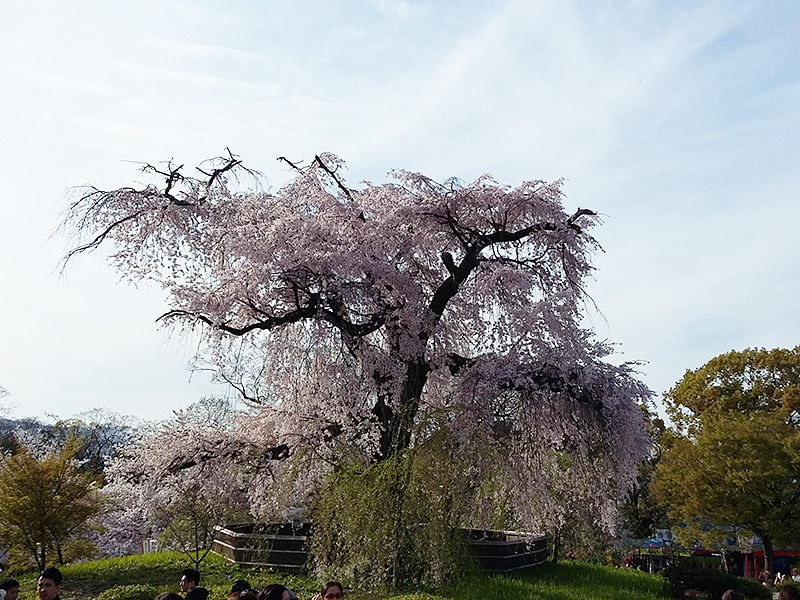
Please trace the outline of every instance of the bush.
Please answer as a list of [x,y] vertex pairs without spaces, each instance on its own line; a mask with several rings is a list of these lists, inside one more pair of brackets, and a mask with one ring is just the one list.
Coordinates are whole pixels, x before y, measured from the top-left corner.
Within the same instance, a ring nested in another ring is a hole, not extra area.
[[740,591],[747,599],[760,599],[771,600],[772,596],[770,591],[755,581],[731,575],[716,569],[706,568],[685,560],[669,566],[663,572],[665,590],[675,598],[685,598],[685,590],[692,589],[705,592],[711,600],[720,600],[726,590],[731,589]]
[[121,585],[106,589],[97,596],[97,600],[153,600],[160,592],[159,588],[153,585],[135,584],[133,585]]
[[86,560],[93,560],[98,558],[100,554],[99,548],[96,543],[89,540],[82,539],[69,541],[63,549],[63,555],[65,564]]

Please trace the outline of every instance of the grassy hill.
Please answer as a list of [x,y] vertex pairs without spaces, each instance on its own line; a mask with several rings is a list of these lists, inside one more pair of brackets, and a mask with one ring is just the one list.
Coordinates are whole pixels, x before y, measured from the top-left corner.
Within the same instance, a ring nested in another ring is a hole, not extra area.
[[[524,600],[666,600],[660,577],[628,569],[619,569],[577,562],[566,562],[558,565],[545,564],[527,575],[507,576],[488,575],[468,578],[444,590],[396,594],[381,594],[347,591],[348,600],[386,599],[401,600],[484,600],[489,599]],[[63,600],[150,600],[161,591],[177,591],[180,571],[190,565],[185,556],[178,553],[158,553],[95,561],[63,567],[64,583],[61,596]],[[209,600],[226,600],[231,582],[240,578],[247,579],[252,585],[260,588],[270,583],[281,583],[292,588],[301,600],[309,600],[317,590],[318,582],[310,576],[293,576],[261,569],[242,569],[213,554],[201,564],[202,584],[210,590]],[[15,574],[22,584],[21,600],[35,600],[35,571]]]

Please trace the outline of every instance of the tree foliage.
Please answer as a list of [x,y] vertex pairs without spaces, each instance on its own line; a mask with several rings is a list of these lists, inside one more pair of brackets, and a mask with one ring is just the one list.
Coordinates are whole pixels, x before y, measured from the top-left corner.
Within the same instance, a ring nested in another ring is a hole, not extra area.
[[[207,162],[193,176],[173,164],[143,167],[163,183],[108,191],[90,189],[72,204],[64,226],[77,237],[68,257],[112,243],[112,263],[125,278],[155,281],[169,293],[170,310],[160,318],[165,324],[199,329],[205,342],[205,360],[257,410],[240,425],[259,449],[252,500],[255,513],[265,518],[282,505],[307,503],[337,463],[360,461],[364,469],[387,460],[405,460],[409,451],[443,429],[464,445],[483,443],[490,447],[499,498],[513,497],[509,512],[515,525],[542,530],[548,529],[564,497],[590,507],[592,521],[608,526],[615,521],[615,500],[625,493],[649,444],[639,407],[651,394],[635,377],[632,364],[616,366],[605,361],[612,348],[581,327],[591,255],[599,246],[589,232],[599,219],[591,209],[563,210],[561,182],[527,181],[515,188],[497,184],[487,175],[468,185],[453,179],[440,185],[421,174],[395,170],[391,183],[350,188],[343,177],[344,162],[326,153],[304,167],[284,159],[297,177],[275,193],[234,190],[238,178],[253,176],[234,155]],[[195,459],[191,443],[173,468],[194,467],[202,460],[240,460],[244,445],[220,435],[214,450]],[[553,477],[562,478],[567,464],[570,494],[551,485]],[[288,492],[275,491],[292,474]]]
[[687,372],[683,379],[665,396],[675,427],[665,436],[666,450],[657,470],[657,491],[675,522],[684,522],[689,526],[683,535],[700,537],[703,531],[714,533],[714,526],[738,526],[762,538],[768,560],[772,559],[773,545],[800,542],[800,405],[800,346],[790,350],[749,349],[739,352],[733,351],[715,358],[699,369]]
[[110,460],[116,456],[126,445],[135,441],[137,435],[137,426],[142,424],[134,417],[121,415],[105,409],[93,409],[69,419],[59,419],[52,425],[43,427],[41,433],[41,443],[55,447],[62,447],[71,437],[80,444],[75,454],[83,470],[101,478]]
[[24,447],[33,456],[39,458],[58,452],[71,439],[75,445],[75,459],[81,470],[91,473],[95,476],[101,477],[110,458],[114,457],[124,445],[133,441],[137,435],[137,429],[141,422],[133,416],[123,416],[105,409],[93,409],[69,419],[60,419],[51,415],[55,422],[47,423],[35,418],[9,419],[0,419],[0,447],[9,454],[14,454]]
[[642,461],[639,466],[639,472],[635,482],[629,491],[621,505],[622,530],[626,535],[636,539],[650,538],[656,534],[656,530],[667,528],[669,524],[665,508],[658,502],[653,490],[656,469],[662,457],[662,448],[660,442],[666,430],[666,426],[662,420],[642,407],[646,412],[654,442],[650,452]]
[[[104,489],[114,506],[105,523],[107,532],[99,542],[105,553],[115,555],[128,554],[134,551],[143,539],[158,536],[160,542],[169,548],[184,552],[197,566],[210,551],[216,528],[231,520],[241,520],[247,513],[248,505],[245,492],[247,487],[242,470],[230,462],[202,460],[218,449],[218,437],[225,434],[230,423],[226,403],[205,399],[176,414],[174,419],[152,427],[135,442],[125,447],[119,455],[112,459],[106,474],[108,484]],[[185,451],[192,449],[197,460],[194,465],[177,470],[171,468],[176,458],[182,461]]]
[[486,449],[472,447],[473,455],[467,457],[461,444],[444,430],[440,431],[408,452],[365,468],[359,464],[341,464],[326,480],[314,502],[312,548],[315,570],[321,576],[367,587],[378,587],[387,583],[395,587],[434,586],[467,574],[472,567],[460,527],[471,520],[470,513],[483,496],[490,495],[495,482],[489,473],[476,478],[468,476],[485,458]]
[[64,560],[64,550],[69,542],[87,533],[89,521],[103,510],[103,500],[95,484],[94,477],[81,471],[75,457],[79,445],[73,440],[69,440],[59,451],[40,459],[33,457],[25,447],[17,453],[0,463],[0,487],[3,497],[0,507],[0,538],[15,548],[20,548],[32,558],[40,569],[44,568],[54,553],[61,564]]

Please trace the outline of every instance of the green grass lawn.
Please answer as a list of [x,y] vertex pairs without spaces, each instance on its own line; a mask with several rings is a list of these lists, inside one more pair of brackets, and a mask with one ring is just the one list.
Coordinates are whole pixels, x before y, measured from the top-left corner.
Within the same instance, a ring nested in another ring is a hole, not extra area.
[[[378,594],[347,590],[348,600],[482,600],[492,599],[515,600],[664,600],[668,598],[662,590],[661,577],[629,569],[619,569],[578,562],[565,562],[557,565],[545,564],[524,575],[508,576],[485,575],[472,577],[437,592],[419,592],[396,594]],[[190,565],[185,556],[178,553],[157,553],[96,561],[63,567],[64,583],[61,596],[63,600],[150,600],[160,591],[178,591],[180,571]],[[271,583],[281,583],[292,588],[302,600],[309,600],[317,590],[318,582],[310,576],[293,576],[261,569],[241,569],[214,554],[201,563],[202,584],[210,590],[210,600],[225,600],[232,581],[242,578],[259,588]],[[35,600],[35,571],[15,574],[22,583],[22,600]]]

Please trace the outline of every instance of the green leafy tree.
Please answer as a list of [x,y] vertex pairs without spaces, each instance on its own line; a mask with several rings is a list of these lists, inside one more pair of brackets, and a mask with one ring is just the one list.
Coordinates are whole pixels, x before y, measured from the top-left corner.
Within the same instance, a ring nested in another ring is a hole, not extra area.
[[656,491],[674,521],[688,524],[682,537],[713,537],[719,525],[739,527],[760,537],[763,541],[768,567],[772,566],[774,546],[800,541],[800,350],[800,346],[790,350],[749,349],[721,355],[695,371],[689,371],[679,383],[665,395],[674,426],[664,437],[664,454],[657,468]]
[[0,507],[0,538],[13,547],[20,547],[34,560],[40,569],[44,568],[54,551],[59,563],[64,563],[64,548],[87,530],[90,519],[100,513],[103,507],[103,501],[92,476],[81,472],[74,458],[80,444],[71,438],[60,450],[41,459],[36,458],[25,448],[0,463],[0,487],[3,497]]

